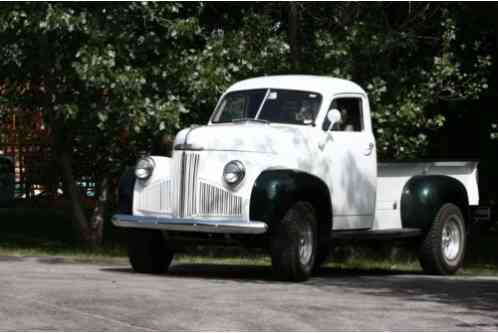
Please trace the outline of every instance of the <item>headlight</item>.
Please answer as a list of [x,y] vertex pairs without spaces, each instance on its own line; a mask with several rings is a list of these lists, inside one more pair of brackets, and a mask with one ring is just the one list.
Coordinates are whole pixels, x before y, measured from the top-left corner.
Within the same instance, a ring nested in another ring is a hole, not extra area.
[[245,168],[241,161],[231,161],[225,165],[223,172],[223,177],[226,183],[230,185],[230,186],[234,186],[240,183],[243,179],[245,175]]
[[135,175],[138,179],[143,180],[145,180],[149,178],[152,174],[155,164],[153,159],[149,157],[145,157],[138,160],[138,161],[135,168]]

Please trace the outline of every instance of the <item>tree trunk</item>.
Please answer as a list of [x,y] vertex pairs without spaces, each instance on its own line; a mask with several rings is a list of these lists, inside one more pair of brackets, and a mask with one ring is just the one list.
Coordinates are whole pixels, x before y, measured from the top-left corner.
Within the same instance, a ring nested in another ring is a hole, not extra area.
[[57,155],[58,163],[60,167],[64,188],[64,194],[69,199],[73,216],[72,221],[73,227],[78,236],[85,245],[92,246],[88,243],[89,235],[88,221],[81,199],[81,194],[74,178],[71,153],[67,150],[58,151]]
[[110,191],[109,190],[109,180],[107,176],[105,176],[98,180],[97,189],[97,195],[98,195],[95,207],[90,221],[89,228],[89,232],[87,236],[87,243],[92,247],[97,247],[101,245],[103,240],[103,229],[107,211],[109,200]]
[[101,245],[103,240],[103,229],[109,200],[109,181],[108,177],[104,177],[98,180],[96,191],[98,196],[92,216],[88,220],[81,198],[81,194],[74,178],[71,155],[69,152],[65,151],[59,153],[58,159],[61,170],[64,186],[64,191],[70,201],[73,217],[72,221],[75,231],[83,244],[90,249],[94,249]]
[[289,2],[288,25],[288,37],[290,49],[291,60],[292,68],[295,72],[299,72],[300,62],[300,45],[298,35],[298,10],[296,2]]

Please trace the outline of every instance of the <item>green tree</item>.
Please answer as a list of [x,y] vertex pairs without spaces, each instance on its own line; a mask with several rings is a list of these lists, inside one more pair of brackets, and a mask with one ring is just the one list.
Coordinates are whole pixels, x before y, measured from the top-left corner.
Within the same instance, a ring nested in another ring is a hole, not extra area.
[[[95,246],[101,242],[103,224],[112,184],[110,180],[121,172],[126,160],[133,160],[136,151],[147,150],[159,131],[174,134],[181,126],[181,114],[185,123],[204,122],[221,92],[234,81],[256,75],[270,74],[278,69],[284,71],[286,63],[279,60],[289,52],[281,34],[276,33],[268,16],[255,14],[251,8],[232,8],[244,11],[243,19],[230,29],[216,28],[209,24],[200,25],[199,18],[206,8],[202,3],[184,4],[127,3],[118,5],[30,4],[11,4],[0,7],[0,38],[3,42],[0,52],[0,71],[6,88],[1,100],[3,108],[22,108],[42,112],[49,128],[64,186],[64,191],[72,205],[74,228],[86,245]],[[88,217],[82,206],[77,180],[83,176],[91,176],[96,180],[98,201],[92,216]]]
[[[231,5],[224,3],[133,3],[114,4],[11,3],[0,6],[0,78],[1,82],[0,113],[7,108],[21,108],[42,112],[49,128],[67,196],[72,204],[75,228],[85,243],[93,246],[101,242],[103,220],[113,178],[120,173],[126,160],[133,160],[138,150],[147,150],[160,130],[173,135],[181,126],[205,122],[223,90],[240,79],[269,74],[308,73],[352,79],[365,88],[370,95],[380,156],[387,158],[419,157],[429,143],[429,134],[443,126],[445,115],[440,105],[448,102],[479,98],[487,88],[491,59],[483,36],[472,20],[472,6],[425,3],[277,3]],[[89,175],[97,181],[97,206],[89,219],[82,208],[77,180]],[[496,132],[496,124],[490,124],[491,130]]]
[[183,68],[188,68],[183,79],[188,84],[183,87],[184,96],[189,96],[186,107],[190,112],[183,114],[181,118],[183,124],[187,126],[193,123],[198,124],[206,123],[218,99],[225,89],[237,81],[257,76],[289,73],[290,65],[287,59],[290,54],[285,32],[280,29],[274,18],[255,4],[237,5],[210,3],[206,3],[200,12],[200,25],[202,29],[202,45],[197,49],[185,49],[181,51],[181,61],[178,65]]
[[[429,137],[445,124],[447,104],[454,101],[478,100],[488,88],[488,80],[492,59],[479,29],[469,29],[473,7],[460,4],[455,5],[426,3],[313,3],[295,2],[284,4],[270,3],[233,7],[208,4],[206,10],[216,13],[216,22],[203,22],[203,28],[209,27],[219,37],[211,39],[214,47],[207,50],[196,60],[199,68],[218,74],[198,82],[210,87],[211,82],[221,82],[213,89],[203,89],[199,91],[220,92],[227,84],[241,78],[264,74],[299,73],[325,75],[349,79],[358,83],[368,91],[371,101],[379,154],[382,159],[423,157],[429,144]],[[257,41],[245,45],[245,36],[258,36]],[[256,51],[270,49],[274,51],[260,54]],[[491,130],[495,130],[496,124],[490,124]]]
[[312,62],[305,64],[307,71],[351,79],[365,88],[370,95],[379,153],[382,158],[407,158],[421,156],[428,144],[428,134],[443,126],[445,119],[443,110],[439,107],[441,102],[460,100],[478,99],[488,87],[487,77],[491,59],[482,46],[482,37],[478,33],[468,34],[463,38],[461,7],[454,5],[425,3],[393,4],[381,4],[343,3],[311,6],[302,5],[302,10],[313,26],[302,26],[311,41],[308,48],[303,51]]
[[[184,74],[178,64],[183,56],[181,50],[197,47],[201,30],[195,17],[200,5],[130,3],[117,5],[31,4],[4,4],[0,9],[0,38],[2,45],[0,52],[0,71],[5,90],[1,102],[4,107],[21,108],[42,112],[49,129],[64,185],[64,192],[72,204],[74,226],[84,243],[90,246],[97,246],[102,241],[102,229],[111,178],[122,170],[123,163],[137,148],[146,146],[153,133],[162,128],[174,132],[179,126],[179,113],[185,110],[182,79]],[[89,219],[82,206],[77,181],[78,172],[85,163],[95,176],[98,200],[93,215]],[[129,145],[124,145],[122,139],[126,133]]]

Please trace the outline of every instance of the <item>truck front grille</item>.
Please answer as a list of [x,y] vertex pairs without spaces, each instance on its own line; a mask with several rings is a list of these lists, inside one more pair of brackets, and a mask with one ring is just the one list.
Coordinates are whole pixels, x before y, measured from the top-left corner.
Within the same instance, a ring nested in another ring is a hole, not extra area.
[[227,216],[231,217],[242,216],[242,201],[241,197],[235,195],[224,189],[199,180],[200,153],[184,151],[178,152],[174,159],[173,178],[171,189],[174,193],[166,199],[172,199],[172,204],[167,206],[172,208],[172,213],[177,216],[182,217],[209,216]]
[[182,151],[175,154],[172,165],[170,178],[165,179],[147,186],[141,191],[135,193],[136,209],[147,214],[165,214],[180,217],[238,217],[242,216],[242,198],[231,193],[222,187],[211,184],[199,177],[199,171],[201,159],[200,154],[195,152]]

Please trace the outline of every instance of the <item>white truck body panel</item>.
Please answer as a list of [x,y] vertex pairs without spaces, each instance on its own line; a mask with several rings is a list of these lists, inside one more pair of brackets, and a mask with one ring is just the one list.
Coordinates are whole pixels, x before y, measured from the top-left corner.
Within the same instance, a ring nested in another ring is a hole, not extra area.
[[374,230],[402,228],[401,221],[401,199],[403,188],[409,179],[416,175],[444,175],[452,177],[460,181],[464,186],[467,192],[469,201],[469,205],[478,205],[479,201],[479,197],[477,179],[477,162],[469,161],[436,161],[434,162],[404,162],[382,163],[378,164],[377,192],[375,220],[373,226]]
[[[373,137],[369,132],[345,133],[334,133],[326,145],[321,146],[325,137],[322,133],[316,133],[316,127],[275,124],[214,124],[193,129],[177,135],[175,145],[186,141],[193,146],[204,146],[205,150],[186,153],[200,157],[196,172],[199,183],[208,184],[218,191],[226,191],[242,200],[242,215],[230,217],[235,220],[249,221],[249,210],[251,191],[258,176],[265,170],[280,169],[291,169],[304,172],[323,180],[328,184],[335,212],[334,219],[334,229],[354,229],[371,228],[375,211],[376,165],[376,157],[374,148],[367,154],[366,150]],[[154,174],[146,183],[138,182],[135,185],[134,215],[145,216],[167,216],[175,210],[174,204],[165,206],[160,204],[167,197],[175,203],[178,198],[170,194],[179,185],[174,183],[174,179],[179,179],[179,156],[182,152],[175,151],[172,158],[153,156],[156,163],[156,170],[161,170],[160,175]],[[246,167],[246,175],[244,181],[235,188],[228,187],[223,180],[223,167],[232,160],[240,160]],[[195,211],[192,216],[206,217],[201,211]],[[196,202],[202,203],[199,191],[196,191]],[[208,205],[212,204],[213,199],[208,199]]]

